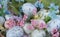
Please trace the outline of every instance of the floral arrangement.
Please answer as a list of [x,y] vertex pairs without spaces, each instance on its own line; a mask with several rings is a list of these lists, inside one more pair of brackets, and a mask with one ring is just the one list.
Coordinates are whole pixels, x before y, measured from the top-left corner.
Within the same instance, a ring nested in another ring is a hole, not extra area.
[[[23,4],[21,7],[21,9],[19,8],[19,10],[21,10],[21,11],[17,11],[16,8],[12,6],[12,2],[10,0],[1,0],[0,2],[4,2],[0,4],[0,9],[1,9],[1,11],[3,11],[3,13],[1,12],[2,13],[2,15],[0,16],[0,37],[60,37],[60,17],[59,16],[58,17],[56,13],[59,13],[59,6],[55,5],[54,3],[51,3],[50,6],[48,7],[49,9],[48,10],[44,8],[44,5],[41,2],[42,1],[38,0],[35,4],[29,3],[27,2]],[[25,0],[15,0],[15,2],[18,2],[18,3],[25,2]],[[11,9],[8,8],[10,7]],[[40,10],[37,9],[39,8]],[[14,1],[14,0],[13,0]],[[6,2],[6,3],[5,3]],[[9,5],[8,5],[9,4]],[[20,6],[19,6],[20,7]],[[15,10],[15,11],[14,11]],[[16,11],[16,12],[15,11]],[[4,13],[4,14],[3,14]],[[16,14],[17,13],[17,14]],[[4,16],[3,16],[4,15]]]

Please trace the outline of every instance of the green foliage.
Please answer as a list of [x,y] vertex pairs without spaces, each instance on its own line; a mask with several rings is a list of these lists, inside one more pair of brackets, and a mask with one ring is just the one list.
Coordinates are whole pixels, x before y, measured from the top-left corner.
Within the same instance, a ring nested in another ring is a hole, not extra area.
[[46,16],[44,20],[47,24],[51,19],[49,16]]
[[[47,7],[51,4],[50,3],[54,2],[52,3],[56,3],[55,4],[60,6],[60,0],[42,0],[42,4],[43,3],[45,8],[49,8]],[[26,0],[29,2],[33,3],[37,1],[38,0]]]
[[46,7],[47,9],[50,4],[50,3],[54,2],[52,3],[56,3],[55,4],[60,6],[60,2],[59,4],[60,0],[42,0],[42,2],[45,6],[45,9]]

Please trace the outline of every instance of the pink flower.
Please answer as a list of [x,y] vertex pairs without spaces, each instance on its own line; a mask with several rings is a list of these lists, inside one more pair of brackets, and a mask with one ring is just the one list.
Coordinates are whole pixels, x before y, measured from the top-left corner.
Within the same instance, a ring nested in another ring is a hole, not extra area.
[[59,32],[58,32],[54,34],[53,33],[52,37],[59,37]]
[[25,20],[29,17],[27,15],[24,15],[23,20]]
[[11,27],[16,26],[16,22],[14,20],[10,19],[5,22],[5,27],[8,29],[13,28]]
[[33,8],[33,15],[35,15],[37,11],[36,7],[34,10]]
[[46,23],[42,20],[40,20],[38,27],[39,29],[43,29],[47,27]]
[[51,33],[52,34],[54,34],[58,32],[57,28],[56,28],[52,30]]
[[0,3],[0,8],[2,8],[2,5]]
[[33,19],[31,21],[32,26],[35,27],[38,25],[38,21]]
[[23,27],[24,25],[24,20],[21,20],[20,22],[20,26]]
[[34,27],[32,25],[28,25],[27,28],[30,30],[34,30]]
[[52,35],[52,37],[59,37],[59,33],[56,27],[55,29],[53,29],[51,33]]
[[22,36],[25,37],[29,37],[26,35]]

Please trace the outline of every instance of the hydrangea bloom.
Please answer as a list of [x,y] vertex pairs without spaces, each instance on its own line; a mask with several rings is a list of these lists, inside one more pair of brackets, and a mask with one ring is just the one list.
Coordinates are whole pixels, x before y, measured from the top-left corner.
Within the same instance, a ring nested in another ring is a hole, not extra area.
[[31,34],[31,37],[45,37],[46,35],[45,31],[43,30],[36,30],[38,29],[34,30]]
[[37,10],[35,6],[33,4],[29,3],[25,3],[24,5],[23,3],[22,9],[24,13],[25,14],[29,16],[31,15],[35,12],[37,12]]
[[5,21],[4,17],[0,16],[0,25],[3,25]]
[[0,3],[0,8],[2,8],[2,5]]
[[37,27],[39,29],[43,29],[47,27],[46,23],[42,20],[31,20],[31,23],[33,27]]
[[55,28],[60,30],[59,27],[60,29],[60,19],[53,19],[55,20],[51,20],[48,24],[47,28],[48,32],[51,32],[54,28],[55,30]]
[[49,13],[46,9],[43,9],[41,10],[37,13],[40,19],[44,19],[46,15],[47,17]]
[[55,11],[53,11],[49,13],[48,16],[52,18],[50,19],[54,19],[58,18],[56,14],[55,15]]
[[22,37],[24,33],[22,28],[18,26],[16,26],[11,29],[7,31],[6,37]]
[[52,35],[52,37],[59,37],[59,33],[56,27],[55,29],[53,29],[51,33]]
[[5,15],[5,18],[6,20],[13,19],[13,17],[12,19],[13,15]]
[[47,27],[46,23],[42,20],[40,20],[38,28],[41,29],[47,28]]
[[59,10],[59,6],[56,6],[55,3],[51,3],[49,7],[51,11]]
[[26,23],[28,24],[25,24],[25,26],[23,28],[26,33],[29,34],[34,30],[34,27],[30,24]]
[[10,20],[5,21],[5,26],[7,29],[11,29],[12,27],[16,26],[16,22],[12,19],[8,19]]
[[14,1],[20,2],[24,2],[24,0],[16,0]]
[[[49,16],[53,19],[59,18],[56,16],[56,13],[59,13],[59,6],[56,6],[55,3],[51,3],[49,7],[50,8],[49,12]],[[53,15],[53,16],[52,17],[52,15]]]
[[7,8],[7,6],[8,0],[3,0],[3,4],[4,12],[7,11],[8,6]]
[[39,1],[38,0],[35,4],[36,7],[39,8],[43,9],[44,7],[43,3],[42,3]]

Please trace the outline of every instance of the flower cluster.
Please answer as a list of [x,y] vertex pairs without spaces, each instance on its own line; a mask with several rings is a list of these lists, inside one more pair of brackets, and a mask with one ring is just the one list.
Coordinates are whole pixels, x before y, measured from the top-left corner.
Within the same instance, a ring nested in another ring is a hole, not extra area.
[[27,16],[25,14],[23,18],[21,18],[17,16],[11,15],[13,16],[9,15],[4,16],[6,17],[5,26],[8,30],[9,29],[15,26],[19,26],[23,27],[24,25],[24,23],[27,18]]
[[[0,28],[3,29],[4,26],[6,30],[6,37],[46,37],[47,36],[47,37],[59,37],[60,34],[59,34],[59,30],[60,30],[60,17],[58,17],[55,12],[60,12],[58,11],[59,9],[58,9],[59,7],[58,6],[55,6],[55,4],[54,3],[50,4],[49,9],[48,10],[44,9],[44,7],[43,4],[41,4],[41,2],[38,1],[35,3],[35,5],[32,4],[30,3],[26,3],[22,5],[22,9],[21,9],[23,14],[21,14],[21,17],[20,14],[19,15],[11,14],[14,12],[13,10],[11,11],[7,9],[6,7],[7,7],[8,5],[7,5],[7,0],[6,1],[4,1],[4,10],[6,8],[6,13],[5,16],[0,16]],[[14,0],[20,3],[20,1],[24,1],[24,0]],[[40,10],[38,12],[37,7],[41,8],[41,10]],[[0,8],[2,8],[2,5],[0,4]],[[14,6],[13,8],[15,8]],[[17,10],[16,10],[18,12]],[[33,17],[31,18],[31,17]],[[47,33],[49,33],[47,34]],[[5,2],[6,2],[6,3]],[[11,4],[11,3],[10,3]],[[5,5],[6,4],[6,5]],[[14,9],[15,10],[15,9]],[[46,18],[47,17],[47,18]],[[49,35],[48,35],[49,34]]]

